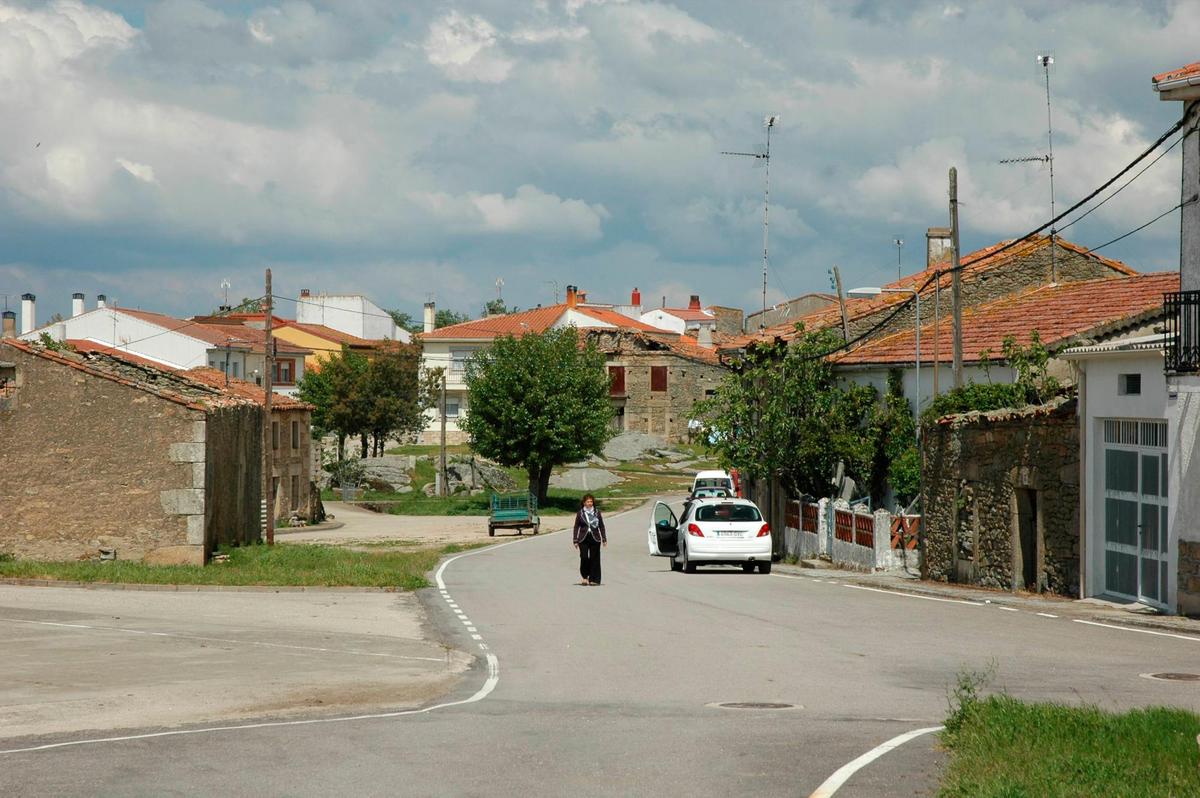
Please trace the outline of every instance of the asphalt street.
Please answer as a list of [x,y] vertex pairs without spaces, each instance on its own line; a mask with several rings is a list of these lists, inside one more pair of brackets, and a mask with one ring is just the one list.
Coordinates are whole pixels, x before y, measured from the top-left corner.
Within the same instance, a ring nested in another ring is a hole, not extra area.
[[[691,574],[670,572],[667,560],[646,556],[648,509],[610,518],[602,587],[579,587],[576,558],[567,534],[544,535],[452,558],[439,573],[441,586],[421,592],[432,623],[448,642],[477,658],[458,688],[429,711],[350,719],[320,716],[312,724],[287,720],[237,729],[208,730],[201,726],[101,743],[66,735],[0,740],[0,749],[58,746],[0,754],[0,795],[430,795],[549,796],[572,795],[809,795],[841,766],[897,735],[942,723],[951,686],[965,670],[994,670],[991,687],[1021,698],[1092,703],[1113,710],[1160,703],[1200,710],[1200,685],[1144,679],[1145,672],[1200,670],[1200,639],[1129,631],[991,605],[863,589],[818,574],[744,574],[736,568],[714,568]],[[931,795],[944,757],[928,733],[880,757],[849,777],[837,796]],[[728,702],[788,704],[782,709],[737,709],[718,706]]]

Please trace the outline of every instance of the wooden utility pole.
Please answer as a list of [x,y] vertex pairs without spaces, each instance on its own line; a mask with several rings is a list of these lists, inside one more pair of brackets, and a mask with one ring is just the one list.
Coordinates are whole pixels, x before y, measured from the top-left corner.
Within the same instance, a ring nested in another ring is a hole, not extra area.
[[272,329],[273,322],[272,279],[271,271],[268,267],[266,271],[265,288],[265,328],[265,345],[264,350],[265,362],[263,386],[264,390],[264,455],[263,459],[265,494],[267,509],[265,523],[266,541],[268,545],[274,545],[275,505],[273,470],[274,463],[272,416],[272,392],[274,359]]
[[936,270],[935,275],[935,297],[933,341],[933,367],[932,388],[933,396],[936,400],[939,395],[940,347],[939,333],[940,321],[940,294],[941,270]]
[[949,171],[949,206],[952,242],[952,308],[953,330],[953,362],[954,384],[955,389],[962,387],[962,344],[960,239],[958,213],[957,180],[957,170],[952,166]]
[[850,341],[850,334],[848,324],[848,319],[845,296],[841,279],[839,267],[835,265],[832,268],[837,296],[839,302],[844,338],[848,344]]
[[446,411],[446,393],[447,377],[444,370],[441,376],[441,385],[439,406],[440,412],[440,451],[439,474],[439,495],[443,497],[448,496],[447,472]]

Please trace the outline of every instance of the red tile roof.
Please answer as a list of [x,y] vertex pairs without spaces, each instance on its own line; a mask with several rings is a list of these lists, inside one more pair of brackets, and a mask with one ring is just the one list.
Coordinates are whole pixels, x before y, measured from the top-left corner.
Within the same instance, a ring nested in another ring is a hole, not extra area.
[[1195,62],[1176,69],[1161,73],[1152,77],[1152,83],[1157,84],[1193,76],[1200,75],[1200,62]]
[[362,338],[324,325],[304,323],[288,320],[281,320],[280,326],[290,327],[327,340],[338,345],[346,344],[352,348],[374,348],[381,342]]
[[93,352],[60,352],[17,339],[2,339],[0,349],[11,347],[23,352],[93,376],[115,382],[202,412],[224,407],[252,404],[250,400],[231,392],[191,379],[180,372],[127,359],[122,356]]
[[[1109,278],[1041,286],[1013,296],[963,311],[963,360],[976,363],[986,349],[993,360],[1001,358],[1003,337],[1013,334],[1019,343],[1028,343],[1030,331],[1037,330],[1042,343],[1049,347],[1061,346],[1080,336],[1125,322],[1133,323],[1142,317],[1162,309],[1164,292],[1179,291],[1180,277],[1178,271],[1144,274],[1123,279]],[[833,359],[840,364],[901,364],[915,362],[915,329],[874,340]],[[938,327],[938,359],[950,363],[953,356],[952,320],[942,319]],[[926,324],[921,327],[921,357],[923,364],[934,360],[934,325]]]
[[[195,321],[187,321],[154,312],[124,308],[109,308],[115,311],[211,344],[215,347],[229,346],[238,349],[247,349],[252,352],[265,352],[265,332],[242,324],[218,324]],[[311,354],[310,350],[285,342],[281,341],[276,344],[276,351],[291,354]]]
[[[251,401],[260,406],[265,404],[265,390],[255,383],[234,378],[227,379],[223,371],[206,367],[195,367],[181,373],[190,379],[220,390],[224,393],[230,394]],[[272,397],[272,408],[280,410],[314,410],[313,406],[300,400],[275,392]]]
[[699,310],[688,308],[661,308],[662,311],[686,321],[707,321],[711,322],[715,321],[715,315]]
[[[1012,242],[1004,241],[965,255],[961,261],[963,280],[971,280],[983,273],[1004,266],[1013,260],[1030,254],[1049,245],[1049,236],[1034,236],[1001,252],[996,252]],[[804,316],[743,337],[729,344],[730,347],[744,346],[755,341],[794,338],[796,322],[802,322],[808,331],[836,326],[841,322],[840,307],[835,303]],[[885,293],[867,299],[846,299],[847,318],[852,321],[906,301],[911,301],[912,295],[906,291]],[[920,289],[923,297],[935,291],[937,280],[935,276],[939,268],[945,269],[946,263],[940,262],[920,272],[906,276],[882,287],[897,289]],[[1112,269],[1115,275],[1135,275],[1139,273],[1122,262],[1091,253],[1087,249],[1059,237],[1056,241],[1060,247],[1092,259]],[[940,278],[943,289],[950,285],[951,275],[944,275]]]
[[[490,340],[508,335],[518,335],[543,332],[560,320],[570,307],[564,303],[498,316],[494,316],[439,328],[421,335],[422,340],[441,339],[467,339]],[[648,332],[660,332],[658,329],[609,309],[581,305],[574,308],[576,312],[609,326]]]

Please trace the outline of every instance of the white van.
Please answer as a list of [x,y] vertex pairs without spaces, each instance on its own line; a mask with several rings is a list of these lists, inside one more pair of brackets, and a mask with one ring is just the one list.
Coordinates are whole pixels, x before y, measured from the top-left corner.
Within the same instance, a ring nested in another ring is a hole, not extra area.
[[737,494],[733,478],[728,472],[717,470],[698,471],[694,479],[692,487],[692,495],[699,488],[724,488],[728,490],[730,496],[736,496]]

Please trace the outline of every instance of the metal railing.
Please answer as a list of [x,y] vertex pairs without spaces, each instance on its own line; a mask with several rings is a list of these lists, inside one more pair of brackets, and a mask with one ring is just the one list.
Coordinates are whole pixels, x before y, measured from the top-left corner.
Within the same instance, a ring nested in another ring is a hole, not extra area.
[[1200,291],[1181,291],[1164,294],[1164,310],[1168,329],[1165,354],[1165,371],[1169,374],[1191,373],[1200,372]]

